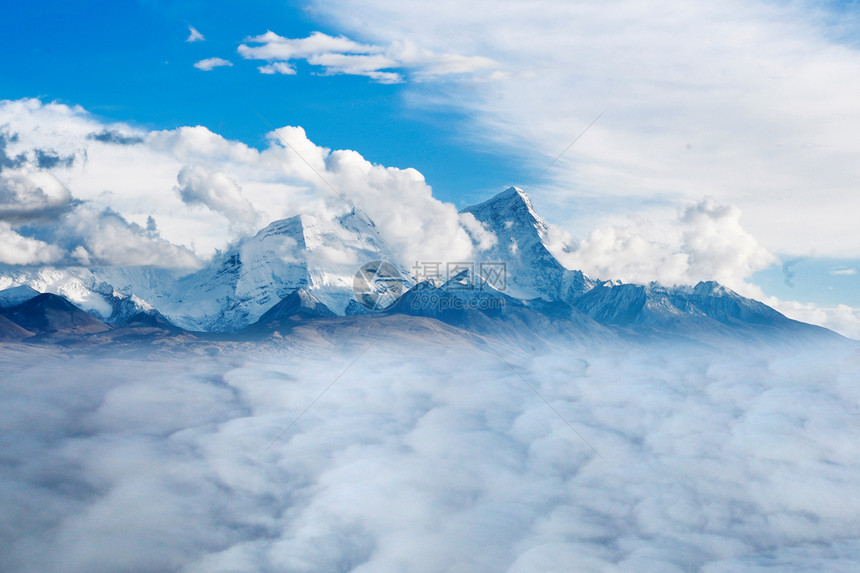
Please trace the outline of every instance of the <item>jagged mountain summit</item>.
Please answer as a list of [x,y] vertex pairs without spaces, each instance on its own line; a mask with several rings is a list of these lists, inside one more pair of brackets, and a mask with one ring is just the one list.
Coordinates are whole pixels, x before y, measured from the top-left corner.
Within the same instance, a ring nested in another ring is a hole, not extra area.
[[497,242],[489,249],[481,253],[481,258],[488,261],[505,262],[508,277],[506,293],[521,299],[542,298],[546,300],[563,300],[569,302],[590,289],[596,283],[580,271],[567,269],[552,255],[547,247],[547,226],[534,209],[529,197],[521,189],[511,187],[486,201],[463,209],[461,213],[470,213],[496,236]]
[[[367,216],[353,211],[330,220],[304,214],[273,222],[252,236],[244,238],[214,257],[204,268],[191,272],[145,267],[116,267],[68,268],[0,266],[0,288],[15,286],[22,289],[59,294],[109,324],[121,324],[131,316],[156,310],[173,323],[187,330],[233,332],[253,323],[285,297],[298,289],[305,289],[335,313],[342,315],[351,301],[353,280],[356,271],[363,263],[373,260],[396,260]],[[9,292],[8,297],[21,297],[22,291]],[[408,271],[399,267],[410,286]]]
[[744,297],[714,281],[702,281],[695,286],[667,287],[654,283],[648,285],[624,284],[617,281],[603,281],[573,302],[575,307],[601,324],[629,333],[644,334],[657,334],[703,339],[719,336],[731,336],[754,340],[791,338],[808,341],[841,338],[829,330],[790,319],[759,301]]
[[206,268],[177,280],[175,294],[154,303],[165,315],[184,328],[199,330],[234,331],[253,323],[281,300],[299,289],[305,289],[334,313],[343,315],[350,301],[354,274],[364,262],[377,259],[394,260],[393,256],[371,221],[353,211],[329,221],[312,215],[301,215],[273,222],[253,236],[245,239],[216,257]]

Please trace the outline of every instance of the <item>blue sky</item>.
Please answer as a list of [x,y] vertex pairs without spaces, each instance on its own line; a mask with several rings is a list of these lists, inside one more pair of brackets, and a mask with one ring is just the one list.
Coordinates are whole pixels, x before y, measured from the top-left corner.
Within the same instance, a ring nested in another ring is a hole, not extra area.
[[[437,199],[460,207],[477,202],[510,185],[526,186],[603,110],[601,119],[529,191],[538,211],[559,230],[556,245],[562,254],[576,247],[562,262],[600,277],[637,281],[685,282],[714,276],[753,297],[778,297],[781,310],[812,320],[801,303],[823,308],[849,304],[860,326],[860,242],[855,223],[860,204],[856,126],[860,121],[860,64],[858,12],[855,2],[711,2],[671,5],[659,2],[546,2],[539,11],[519,2],[429,3],[379,0],[370,4],[349,0],[293,2],[174,2],[143,0],[136,2],[63,2],[9,3],[0,22],[0,99],[36,98],[81,106],[101,122],[121,121],[147,131],[201,125],[220,135],[262,149],[271,126],[302,126],[311,142],[327,148],[355,150],[373,164],[420,170]],[[292,74],[263,74],[259,69],[280,59],[242,56],[240,46],[270,30],[281,40],[249,43],[263,50],[319,33],[367,48],[363,57],[394,59],[396,65],[343,72],[349,48],[282,60]],[[204,71],[193,65],[209,58],[223,58],[233,65]],[[373,73],[400,73],[401,83],[386,83]],[[191,25],[206,39],[187,43]],[[143,214],[123,212],[133,222]]]
[[857,273],[860,266],[860,261],[833,259],[821,257],[794,257],[786,256],[783,261],[753,275],[753,280],[768,294],[787,300],[794,300],[800,298],[826,305],[841,305],[860,306],[860,277]]

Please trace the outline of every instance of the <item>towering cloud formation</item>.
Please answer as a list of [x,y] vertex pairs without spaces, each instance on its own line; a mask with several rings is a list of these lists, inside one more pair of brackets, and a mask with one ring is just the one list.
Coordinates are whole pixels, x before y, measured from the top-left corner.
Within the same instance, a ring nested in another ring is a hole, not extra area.
[[176,189],[185,203],[202,205],[225,216],[232,227],[249,231],[255,231],[258,223],[258,215],[253,206],[242,194],[240,188],[235,182],[222,172],[218,171],[211,171],[201,165],[185,166],[178,174],[179,185]]
[[71,208],[72,194],[49,171],[27,167],[0,170],[0,220],[12,222],[28,222],[33,220],[54,218]]
[[593,230],[588,237],[577,242],[562,230],[556,227],[550,229],[551,249],[561,262],[570,268],[580,269],[593,276],[635,282],[659,281],[664,284],[694,284],[703,280],[715,280],[733,289],[751,296],[762,297],[761,292],[747,281],[752,274],[776,262],[776,258],[740,225],[741,212],[736,206],[719,204],[711,197],[685,207],[673,222],[658,226],[646,219],[640,218],[626,224],[610,225]]
[[[79,108],[26,100],[0,103],[3,159],[0,174],[0,218],[10,225],[4,237],[17,237],[16,227],[27,222],[29,237],[15,238],[16,244],[53,244],[43,260],[57,261],[64,252],[66,261],[111,264],[160,264],[164,266],[195,266],[197,257],[206,257],[238,235],[250,233],[272,220],[303,213],[328,217],[357,207],[371,215],[403,264],[413,264],[415,259],[462,259],[471,256],[472,242],[454,206],[437,201],[420,172],[373,165],[353,150],[330,150],[313,144],[300,127],[286,127],[269,134],[269,144],[261,151],[222,137],[201,126],[154,132],[101,123]],[[146,231],[150,217],[158,234]],[[228,220],[232,234],[224,233],[224,218]]]
[[738,286],[755,271],[763,269],[776,262],[776,258],[760,245],[757,240],[743,229],[740,223],[741,210],[731,205],[721,205],[711,198],[707,198],[701,202],[686,209],[680,219],[684,229],[681,250],[689,254],[689,276],[705,281],[709,277],[724,284]]
[[57,247],[36,239],[25,237],[19,234],[6,222],[0,220],[0,259],[0,263],[15,265],[45,264],[57,262],[62,256],[62,251]]

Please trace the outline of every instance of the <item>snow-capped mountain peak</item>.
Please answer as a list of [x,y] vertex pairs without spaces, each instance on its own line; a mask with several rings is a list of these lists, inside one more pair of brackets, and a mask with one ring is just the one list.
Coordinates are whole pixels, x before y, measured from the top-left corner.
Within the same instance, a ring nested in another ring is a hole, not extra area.
[[546,234],[546,225],[541,217],[537,214],[529,197],[524,191],[516,187],[510,187],[484,202],[465,208],[462,212],[472,213],[480,221],[485,222],[489,220],[502,224],[509,230],[517,226],[522,233],[532,229],[542,237]]
[[12,307],[27,301],[39,295],[39,292],[27,285],[20,285],[0,291],[0,308]]
[[492,247],[478,254],[483,261],[501,262],[505,264],[507,276],[507,294],[522,299],[542,298],[546,300],[568,300],[583,293],[593,285],[593,281],[578,271],[567,271],[551,253],[546,246],[547,226],[537,214],[530,199],[524,191],[515,187],[510,187],[487,201],[462,209],[461,213],[470,213],[488,230],[495,234],[498,242]]
[[272,222],[253,236],[242,239],[217,257],[205,268],[180,280],[178,286],[183,296],[170,302],[162,312],[186,328],[210,330],[236,330],[254,322],[284,298],[298,289],[306,289],[326,307],[339,314],[343,314],[351,298],[354,274],[367,261],[395,259],[374,225],[353,209],[344,215],[330,219],[304,214]]

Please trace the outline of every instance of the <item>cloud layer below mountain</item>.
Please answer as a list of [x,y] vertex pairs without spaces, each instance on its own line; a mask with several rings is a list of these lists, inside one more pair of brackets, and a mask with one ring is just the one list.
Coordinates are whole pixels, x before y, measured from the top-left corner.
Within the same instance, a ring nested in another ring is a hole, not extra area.
[[[313,571],[612,571],[851,571],[860,555],[858,413],[858,356],[826,351],[780,356],[755,351],[706,353],[702,350],[630,347],[524,353],[517,348],[498,347],[511,367],[494,354],[465,342],[458,346],[377,344],[362,354],[357,348],[183,359],[48,357],[5,350],[0,355],[0,421],[3,458],[0,480],[7,499],[0,507],[0,568],[11,571],[90,571],[97,570],[210,572]],[[294,426],[290,423],[342,372],[342,376]],[[532,384],[552,409],[526,385]]]

